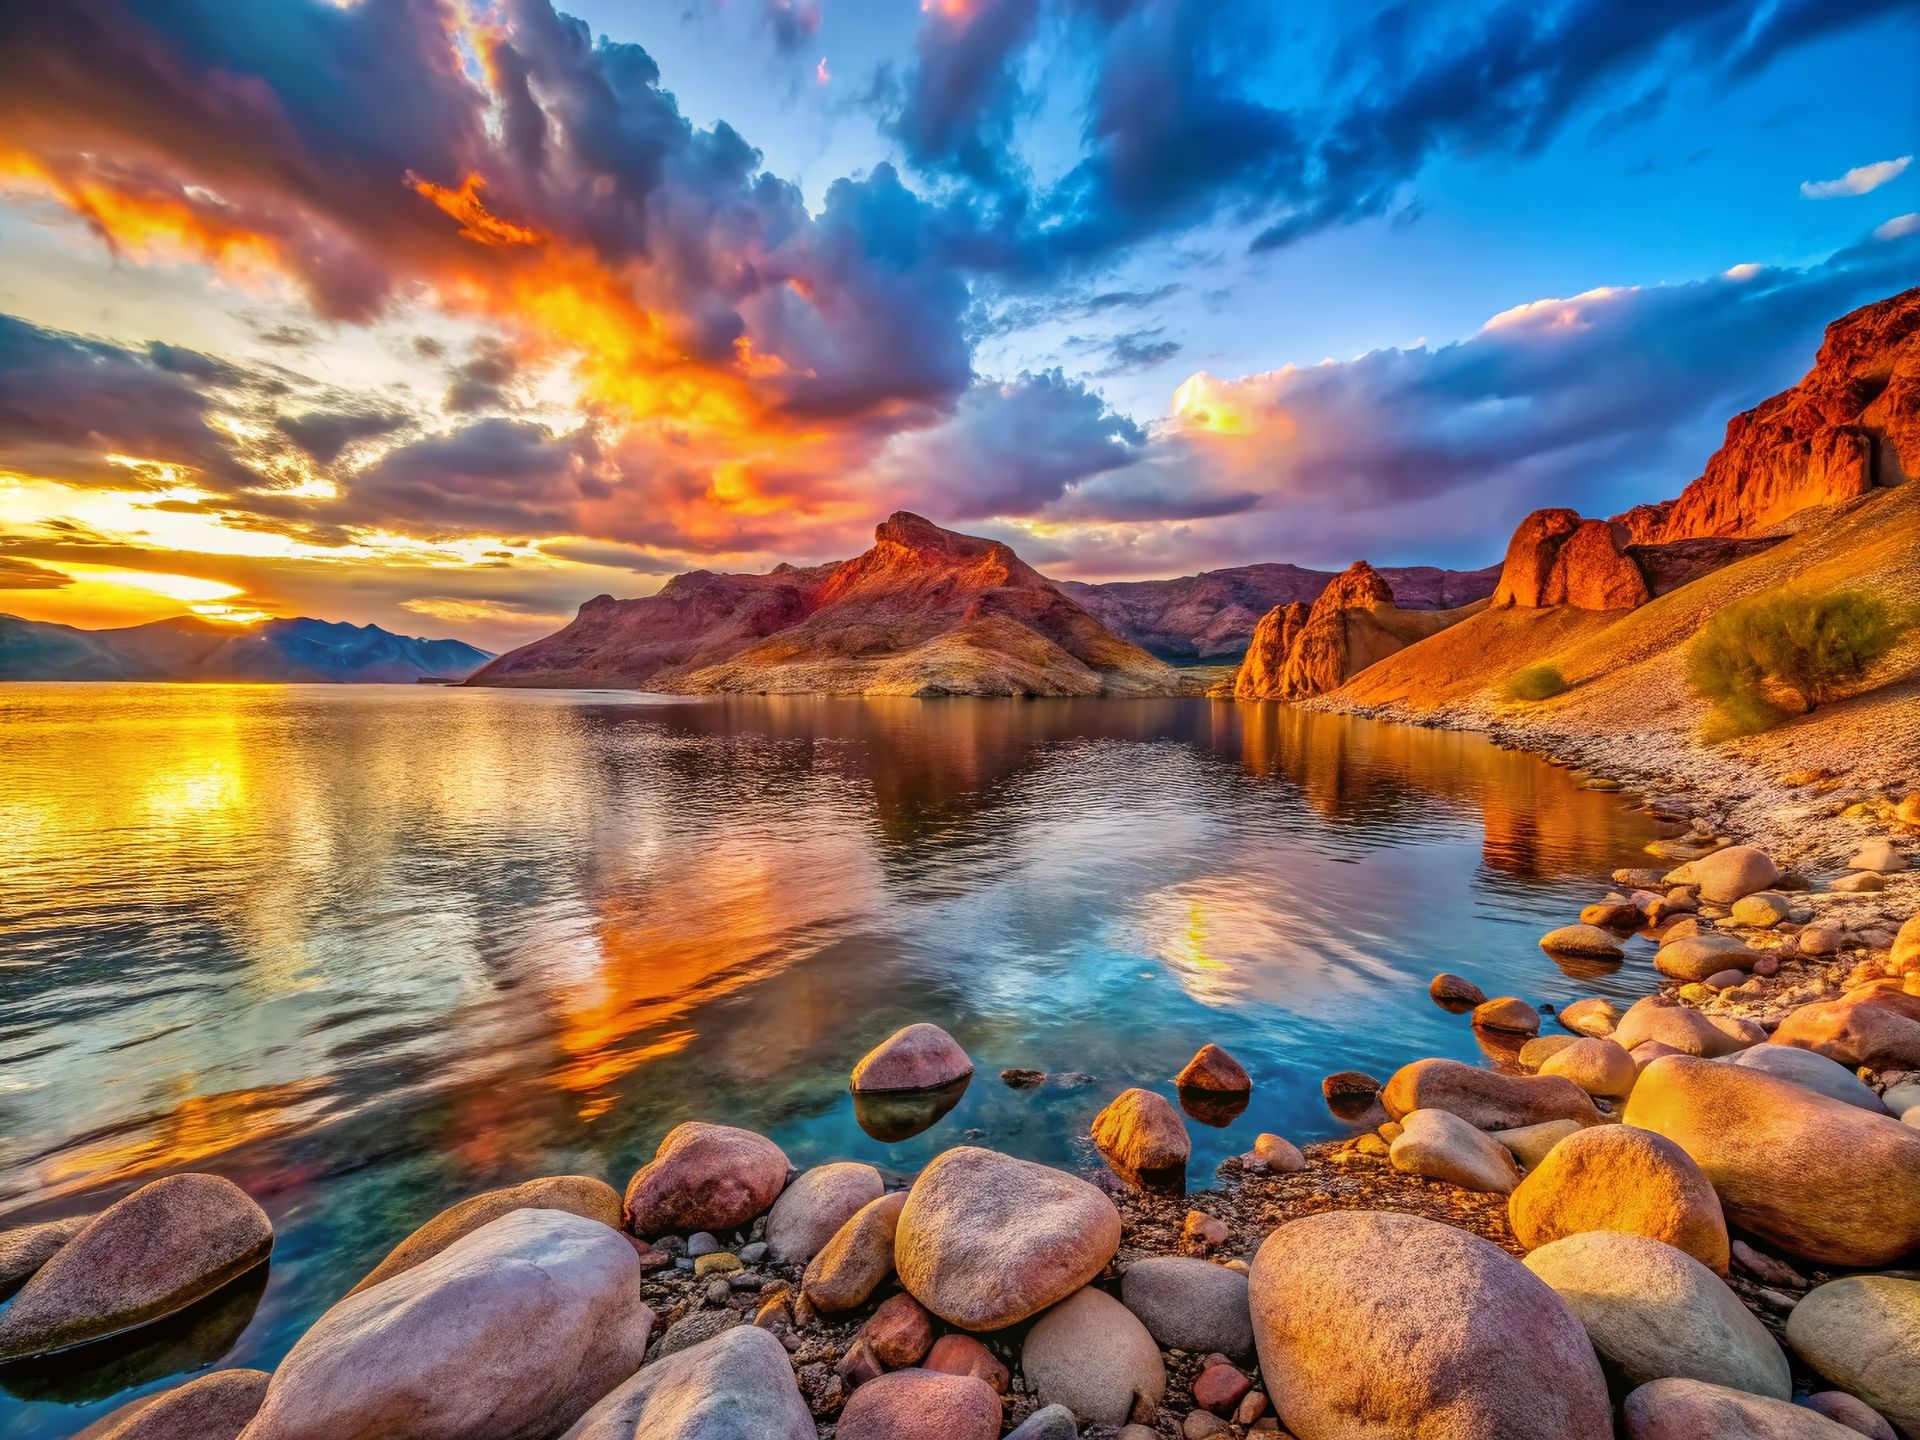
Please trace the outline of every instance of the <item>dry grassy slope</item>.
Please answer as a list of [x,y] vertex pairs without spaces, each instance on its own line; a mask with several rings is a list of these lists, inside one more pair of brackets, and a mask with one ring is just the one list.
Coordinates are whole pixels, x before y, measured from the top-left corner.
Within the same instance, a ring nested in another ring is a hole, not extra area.
[[[1780,774],[1823,766],[1861,783],[1920,787],[1920,629],[1871,676],[1873,689],[1759,736],[1708,749],[1696,739],[1705,709],[1684,683],[1684,648],[1711,615],[1735,599],[1781,585],[1863,586],[1906,606],[1920,607],[1920,484],[1907,484],[1816,514],[1781,545],[1690,583],[1631,612],[1609,613],[1560,609],[1486,611],[1372,665],[1315,705],[1453,727],[1484,730],[1655,786],[1665,781],[1715,793],[1730,807],[1747,807],[1745,834],[1771,833],[1783,846],[1792,843],[1792,816],[1781,813]],[[1496,690],[1516,670],[1537,662],[1553,663],[1570,684],[1567,693],[1534,705],[1503,703]],[[1755,803],[1770,807],[1765,816],[1750,812]]]

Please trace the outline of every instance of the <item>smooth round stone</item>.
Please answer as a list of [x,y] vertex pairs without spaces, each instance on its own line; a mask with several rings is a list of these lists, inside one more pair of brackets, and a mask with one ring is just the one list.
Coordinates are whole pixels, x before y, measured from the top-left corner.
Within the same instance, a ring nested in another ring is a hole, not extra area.
[[841,1412],[836,1431],[837,1440],[993,1440],[1000,1434],[1001,1400],[985,1382],[970,1376],[948,1375],[922,1369],[903,1369],[884,1375],[857,1388]]
[[1757,1045],[1728,1057],[1724,1063],[1740,1065],[1760,1071],[1875,1114],[1887,1113],[1881,1100],[1847,1067],[1820,1054],[1788,1045]]
[[1589,997],[1571,1003],[1561,1008],[1557,1015],[1558,1021],[1565,1029],[1578,1035],[1596,1038],[1610,1037],[1619,1021],[1620,1013],[1610,1001],[1600,997]]
[[1695,1056],[1717,1057],[1735,1052],[1757,1042],[1732,1029],[1715,1024],[1713,1018],[1660,996],[1647,996],[1636,1002],[1622,1017],[1611,1038],[1631,1052],[1648,1042],[1657,1042],[1675,1052]]
[[1580,1133],[1584,1127],[1574,1120],[1557,1120],[1526,1126],[1490,1132],[1491,1137],[1506,1147],[1526,1170],[1539,1165],[1558,1143],[1572,1134]]
[[1389,1160],[1396,1170],[1442,1181],[1476,1192],[1509,1194],[1521,1178],[1513,1156],[1503,1145],[1461,1118],[1441,1109],[1416,1110],[1401,1118],[1402,1133],[1391,1142]]
[[1749,894],[1767,889],[1781,879],[1782,873],[1774,862],[1764,851],[1752,846],[1737,845],[1723,848],[1711,854],[1694,859],[1687,864],[1688,878],[1683,883],[1698,885],[1701,899],[1717,904],[1729,905]]
[[769,1252],[777,1263],[807,1264],[857,1212],[883,1195],[884,1187],[880,1174],[873,1166],[854,1162],[836,1162],[811,1168],[797,1177],[778,1197],[769,1213],[766,1236]]
[[1791,903],[1785,896],[1772,892],[1756,892],[1733,903],[1730,912],[1731,919],[1741,925],[1757,928],[1771,928],[1788,919],[1792,909]]
[[1907,1435],[1920,1435],[1920,1280],[1884,1275],[1854,1275],[1831,1281],[1810,1291],[1788,1316],[1787,1341],[1800,1357],[1837,1386],[1865,1402]]
[[1920,910],[1908,917],[1899,928],[1889,952],[1888,973],[1898,975],[1908,974],[1920,967]]
[[358,1292],[415,1266],[493,1220],[519,1209],[548,1209],[568,1212],[620,1229],[623,1221],[622,1196],[603,1181],[581,1175],[542,1178],[473,1196],[440,1212],[401,1242],[350,1293]]
[[1396,1440],[1511,1440],[1535,1436],[1566,1440],[1612,1440],[1612,1419],[1605,1381],[1583,1327],[1564,1302],[1514,1258],[1480,1237],[1418,1216],[1339,1210],[1293,1221],[1270,1234],[1253,1261],[1250,1295],[1261,1374],[1279,1420],[1297,1440],[1392,1437]]
[[1118,1172],[1130,1177],[1182,1169],[1190,1156],[1191,1142],[1179,1113],[1165,1097],[1138,1087],[1123,1091],[1096,1116],[1090,1131],[1096,1148]]
[[1666,1135],[1688,1153],[1714,1186],[1728,1221],[1789,1254],[1836,1265],[1867,1268],[1893,1262],[1920,1245],[1920,1131],[1753,1069],[1670,1055],[1647,1065],[1624,1111],[1626,1124]]
[[1873,893],[1882,891],[1885,887],[1885,881],[1880,874],[1870,870],[1862,870],[1840,876],[1831,882],[1829,889],[1839,893]]
[[320,1317],[278,1365],[259,1413],[247,1430],[248,1440],[465,1440],[470,1437],[551,1434],[563,1431],[641,1366],[654,1317],[641,1298],[642,1271],[637,1254],[624,1236],[601,1223],[558,1210],[519,1210],[488,1223],[411,1269],[344,1299]]
[[33,1224],[0,1232],[0,1299],[11,1294],[89,1224],[96,1217],[91,1213]]
[[1446,971],[1434,976],[1429,985],[1430,998],[1443,1005],[1472,1007],[1483,1003],[1487,998],[1479,986],[1461,976]]
[[1007,1435],[1006,1440],[1078,1440],[1079,1431],[1075,1414],[1065,1406],[1056,1404],[1047,1406],[1035,1412]]
[[1518,1052],[1517,1061],[1521,1067],[1536,1074],[1551,1056],[1577,1042],[1578,1037],[1571,1035],[1541,1035],[1528,1039]]
[[1597,1124],[1601,1118],[1590,1098],[1576,1084],[1561,1077],[1512,1076],[1447,1059],[1434,1058],[1415,1061],[1397,1070],[1380,1095],[1388,1116],[1399,1120],[1412,1111],[1431,1108],[1447,1110],[1482,1130],[1509,1129],[1555,1119],[1573,1119],[1583,1124]]
[[1725,969],[1750,969],[1761,957],[1761,953],[1751,949],[1735,937],[1717,934],[1702,934],[1664,943],[1655,954],[1654,965],[1660,973],[1685,982],[1699,982]]
[[1855,1397],[1840,1391],[1825,1391],[1808,1395],[1797,1401],[1807,1408],[1874,1440],[1900,1440],[1892,1426],[1877,1412]]
[[0,1361],[36,1355],[103,1339],[171,1315],[217,1290],[266,1259],[274,1237],[268,1216],[237,1186],[222,1177],[191,1173],[171,1176],[141,1187],[101,1212],[32,1274],[0,1316]]
[[1540,1070],[1540,1074],[1562,1076],[1574,1082],[1590,1095],[1616,1099],[1625,1097],[1632,1089],[1639,1073],[1630,1054],[1612,1039],[1585,1038],[1561,1049],[1546,1059]]
[[1630,900],[1612,900],[1595,903],[1582,908],[1579,919],[1581,924],[1613,931],[1630,931],[1638,928],[1645,922],[1645,916],[1639,905]]
[[1920,1069],[1920,1018],[1911,1018],[1895,1006],[1903,1000],[1920,1015],[1920,996],[1879,996],[1870,985],[1848,993],[1836,1000],[1803,1005],[1789,1012],[1774,1031],[1773,1045],[1808,1049],[1847,1066],[1870,1066],[1875,1069]]
[[1024,1320],[1078,1290],[1099,1274],[1117,1251],[1121,1235],[1121,1219],[1111,1200],[1094,1186],[1065,1172],[975,1147],[955,1147],[935,1158],[916,1180],[901,1211],[895,1241],[895,1265],[903,1286],[935,1314],[964,1330],[990,1331]]
[[1197,1090],[1211,1093],[1240,1095],[1250,1093],[1252,1086],[1248,1073],[1230,1054],[1216,1044],[1208,1043],[1201,1048],[1175,1078],[1175,1085],[1182,1090]]
[[1783,1400],[1791,1399],[1792,1381],[1787,1359],[1766,1329],[1722,1280],[1691,1256],[1656,1239],[1611,1231],[1588,1231],[1532,1249],[1525,1261],[1528,1269],[1552,1286],[1580,1318],[1611,1381],[1623,1392],[1659,1378],[1690,1378]]
[[1627,1440],[1857,1440],[1856,1433],[1803,1406],[1691,1379],[1669,1378],[1649,1382],[1628,1395],[1621,1409]]
[[1203,1354],[1214,1352],[1240,1358],[1252,1353],[1253,1337],[1246,1275],[1209,1261],[1175,1256],[1155,1256],[1133,1262],[1123,1274],[1120,1299],[1161,1346]]
[[1479,1028],[1515,1034],[1531,1035],[1538,1032],[1540,1021],[1539,1013],[1530,1005],[1516,997],[1506,996],[1491,999],[1476,1007],[1472,1013],[1472,1024]]
[[1884,837],[1874,837],[1865,841],[1848,861],[1848,870],[1885,874],[1903,871],[1909,867],[1909,861],[1890,840]]
[[1719,1276],[1728,1273],[1729,1239],[1721,1203],[1706,1175],[1678,1144],[1660,1135],[1624,1124],[1585,1128],[1554,1145],[1513,1192],[1508,1214],[1516,1236],[1529,1250],[1584,1231],[1613,1231],[1650,1237],[1680,1249]]
[[924,1368],[942,1373],[973,1376],[986,1382],[997,1393],[1004,1393],[1008,1388],[1010,1377],[1007,1368],[992,1351],[974,1337],[958,1333],[951,1333],[937,1338],[922,1364]]
[[663,1139],[652,1160],[633,1175],[625,1195],[625,1210],[634,1233],[648,1238],[665,1234],[737,1229],[767,1209],[784,1188],[791,1165],[783,1151],[772,1141],[749,1130],[697,1121],[679,1124]]
[[1043,1402],[1064,1404],[1083,1420],[1105,1425],[1126,1424],[1138,1402],[1157,1407],[1167,1387],[1164,1363],[1153,1336],[1130,1309],[1103,1291],[1087,1287],[1054,1306],[1033,1324],[1023,1344],[1021,1368],[1029,1387]]
[[909,1196],[901,1190],[872,1201],[851,1217],[807,1265],[801,1285],[803,1296],[824,1313],[849,1310],[865,1302],[876,1288],[893,1273],[897,1222]]
[[1623,948],[1617,936],[1595,924],[1576,923],[1556,928],[1540,938],[1539,945],[1546,953],[1601,959],[1617,959],[1623,957]]
[[266,1372],[251,1369],[223,1369],[198,1377],[172,1389],[129,1402],[75,1434],[72,1440],[236,1440],[258,1411],[271,1378]]
[[564,1440],[723,1440],[727,1437],[749,1437],[753,1440],[816,1440],[817,1432],[785,1349],[771,1332],[751,1325],[735,1325],[713,1338],[655,1359],[601,1399],[566,1435]]
[[1271,1173],[1297,1173],[1307,1168],[1307,1161],[1300,1149],[1281,1136],[1266,1131],[1255,1136],[1252,1150],[1242,1157],[1243,1162],[1266,1170]]
[[853,1069],[850,1087],[857,1093],[939,1089],[973,1075],[972,1062],[953,1037],[936,1025],[922,1022],[902,1028],[868,1053]]

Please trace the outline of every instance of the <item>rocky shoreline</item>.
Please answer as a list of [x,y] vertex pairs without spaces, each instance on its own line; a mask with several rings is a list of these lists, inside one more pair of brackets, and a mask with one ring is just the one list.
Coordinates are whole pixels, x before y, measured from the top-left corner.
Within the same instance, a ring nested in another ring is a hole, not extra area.
[[[888,1192],[872,1166],[840,1162],[796,1174],[772,1141],[725,1125],[680,1125],[621,1195],[587,1176],[544,1179],[463,1201],[426,1223],[314,1325],[275,1372],[219,1371],[127,1405],[83,1432],[93,1439],[562,1435],[599,1440],[964,1440],[1244,1436],[1597,1437],[1647,1440],[1920,1436],[1920,1279],[1906,1266],[1920,1243],[1920,872],[1908,867],[1920,800],[1815,775],[1772,791],[1710,753],[1678,768],[1660,751],[1554,740],[1552,760],[1586,769],[1590,788],[1632,790],[1658,775],[1656,854],[1544,942],[1608,962],[1636,935],[1658,944],[1648,995],[1624,1013],[1597,999],[1545,1018],[1515,997],[1484,997],[1466,977],[1436,976],[1433,995],[1480,1035],[1492,1068],[1416,1060],[1391,1077],[1329,1076],[1328,1101],[1359,1133],[1299,1150],[1268,1134],[1205,1190],[1156,1187],[1188,1154],[1180,1114],[1156,1091],[1124,1091],[1093,1126],[1111,1172],[1083,1178],[965,1145],[943,1153],[907,1189]],[[209,1293],[265,1256],[272,1230],[252,1200],[216,1176],[176,1176],[141,1189],[93,1219],[0,1235],[0,1285],[25,1287],[0,1316],[0,1357],[30,1356],[128,1330]],[[855,1092],[898,1097],[964,1081],[972,1064],[942,1030],[919,1024],[854,1066]],[[1232,1059],[1209,1045],[1178,1079],[1234,1099],[1247,1083]],[[1538,729],[1488,716],[1476,727],[1506,746],[1548,748]]]

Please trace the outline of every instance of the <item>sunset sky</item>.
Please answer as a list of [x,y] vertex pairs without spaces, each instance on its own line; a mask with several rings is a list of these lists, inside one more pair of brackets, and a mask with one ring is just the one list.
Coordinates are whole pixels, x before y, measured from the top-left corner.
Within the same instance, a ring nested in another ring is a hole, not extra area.
[[686,568],[749,569],[853,555],[893,508],[1005,539],[1049,574],[1091,579],[1161,576],[1255,561],[1486,564],[1525,510],[1556,503],[1603,515],[1674,493],[1698,473],[1730,416],[1802,374],[1829,319],[1920,280],[1920,91],[1920,19],[1909,0],[1534,0],[1486,5],[1282,4],[1274,0],[561,0],[63,0],[0,4],[0,612],[94,627],[176,615],[320,615],[505,648],[556,628],[593,594],[644,595]]

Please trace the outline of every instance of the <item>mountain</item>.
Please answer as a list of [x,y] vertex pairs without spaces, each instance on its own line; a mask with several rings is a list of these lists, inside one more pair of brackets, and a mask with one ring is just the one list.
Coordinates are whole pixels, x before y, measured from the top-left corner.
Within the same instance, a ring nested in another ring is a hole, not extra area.
[[374,626],[300,618],[270,620],[242,629],[187,616],[116,629],[90,630],[0,614],[0,680],[35,681],[119,680],[266,683],[410,683],[424,679],[461,679],[494,657],[490,653],[457,640],[404,637]]
[[[1101,583],[1061,582],[1059,587],[1119,636],[1168,659],[1234,658],[1247,650],[1259,620],[1273,610],[1296,602],[1310,606],[1336,577],[1332,573],[1281,563],[1262,563],[1167,580]],[[1402,609],[1445,610],[1458,608],[1491,595],[1499,573],[1498,565],[1468,572],[1418,566],[1380,568]]]
[[949,532],[914,514],[898,511],[876,529],[874,547],[852,560],[805,568],[784,565],[765,575],[683,573],[650,597],[621,601],[603,595],[587,602],[567,628],[500,657],[470,679],[476,685],[640,688],[673,693],[812,693],[890,695],[1137,695],[1173,693],[1178,679],[1166,664],[1110,632],[1099,620],[1000,542]]

